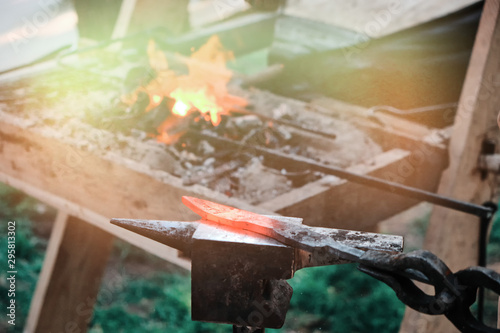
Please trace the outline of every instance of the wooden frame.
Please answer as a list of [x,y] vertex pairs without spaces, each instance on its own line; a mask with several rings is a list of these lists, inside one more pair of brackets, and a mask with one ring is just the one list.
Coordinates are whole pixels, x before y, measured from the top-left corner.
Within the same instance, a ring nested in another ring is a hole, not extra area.
[[[492,130],[498,137],[498,130],[496,119],[500,106],[500,85],[494,79],[500,70],[500,0],[486,0],[459,103],[449,147],[450,165],[444,173],[438,190],[439,194],[479,204],[489,200],[491,195],[488,178],[483,180],[477,167],[483,140],[491,136]],[[424,246],[439,256],[454,271],[477,265],[478,257],[479,221],[477,217],[439,207],[434,207],[430,221]],[[427,316],[407,308],[400,332],[458,332],[456,328],[442,316]]]

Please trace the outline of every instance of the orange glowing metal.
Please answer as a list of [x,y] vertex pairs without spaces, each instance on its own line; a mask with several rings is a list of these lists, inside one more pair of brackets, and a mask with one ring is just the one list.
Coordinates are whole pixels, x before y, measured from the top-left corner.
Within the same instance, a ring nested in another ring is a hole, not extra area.
[[202,217],[201,222],[212,222],[257,233],[274,239],[284,244],[298,248],[320,255],[324,258],[331,258],[340,259],[357,262],[365,251],[325,238],[311,227],[296,224],[289,222],[276,220],[272,218],[258,214],[223,205],[193,197],[183,196],[182,202],[194,212]]
[[194,212],[199,215],[202,219],[231,227],[250,231],[273,238],[277,240],[286,243],[286,239],[282,239],[280,233],[275,231],[288,227],[287,223],[280,221],[258,214],[228,206],[192,197],[184,196],[182,198],[183,203]]

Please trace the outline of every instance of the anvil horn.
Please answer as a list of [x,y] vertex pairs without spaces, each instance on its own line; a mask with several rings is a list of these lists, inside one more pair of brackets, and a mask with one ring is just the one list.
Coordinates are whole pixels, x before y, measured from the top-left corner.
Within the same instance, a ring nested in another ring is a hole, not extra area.
[[198,228],[199,222],[185,222],[173,221],[151,220],[129,219],[125,219],[113,218],[110,223],[118,226],[138,234],[179,250],[186,253],[191,253],[192,237],[197,228]]

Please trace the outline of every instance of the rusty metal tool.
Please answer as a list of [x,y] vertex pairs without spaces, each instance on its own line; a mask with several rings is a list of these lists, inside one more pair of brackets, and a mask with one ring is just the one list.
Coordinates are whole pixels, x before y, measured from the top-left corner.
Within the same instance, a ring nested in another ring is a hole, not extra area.
[[[337,229],[317,228],[302,225],[300,219],[282,217],[266,216],[191,197],[182,197],[183,203],[202,217],[198,222],[186,222],[186,232],[178,232],[179,222],[113,219],[113,223],[187,252],[190,247],[193,270],[193,320],[199,320],[231,323],[240,327],[282,327],[291,295],[291,288],[284,280],[293,277],[294,271],[303,267],[350,262],[360,263],[360,270],[390,286],[402,302],[416,310],[427,314],[444,315],[462,332],[500,332],[496,329],[485,326],[471,314],[470,307],[475,301],[478,288],[485,287],[500,294],[500,275],[488,269],[477,267],[453,273],[438,257],[427,251],[416,251],[401,255],[402,248],[359,246],[352,236],[349,242],[339,237],[343,232],[326,233],[320,229],[333,230]],[[436,293],[433,297],[426,294],[414,284],[414,279],[434,286]],[[175,240],[181,243],[173,244],[171,237],[165,234],[174,229]]]

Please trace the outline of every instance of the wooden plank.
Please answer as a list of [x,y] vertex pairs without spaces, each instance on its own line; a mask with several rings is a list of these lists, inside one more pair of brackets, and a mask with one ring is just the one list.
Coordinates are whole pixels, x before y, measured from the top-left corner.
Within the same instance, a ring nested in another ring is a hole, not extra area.
[[86,332],[88,324],[91,319],[101,280],[113,242],[113,236],[88,223],[74,217],[69,217],[64,213],[60,213],[54,226],[49,246],[42,271],[31,306],[31,312],[28,319],[27,332],[60,332],[73,331]]
[[63,237],[67,222],[68,216],[66,212],[59,210],[54,223],[45,256],[43,267],[40,273],[33,297],[32,298],[29,312],[25,327],[25,331],[30,332],[35,332],[41,314],[43,302],[46,297],[48,286],[54,269],[57,256]]
[[[333,176],[328,176],[322,179],[296,190],[291,191],[259,206],[265,209],[273,209],[280,214],[287,216],[307,217],[306,223],[311,225],[368,231],[374,231],[379,222],[416,204],[418,201],[343,180]],[[393,149],[361,164],[348,168],[349,171],[361,174],[367,174],[377,177],[419,187],[429,191],[434,191],[444,165],[439,166],[434,169],[430,169],[429,160],[417,160],[414,155],[410,152],[399,149]],[[424,173],[420,170],[429,170]]]
[[[439,188],[440,194],[471,202],[481,203],[490,198],[489,180],[481,180],[477,167],[477,163],[482,141],[491,130],[497,137],[496,115],[500,107],[500,86],[496,78],[500,70],[500,0],[487,0],[484,9],[462,92],[449,147],[450,165],[443,175]],[[438,207],[434,207],[432,214],[424,246],[442,258],[453,271],[477,264],[478,254],[479,221],[476,217]],[[401,328],[401,332],[454,332],[458,331],[445,318],[426,316],[407,309]]]
[[121,3],[119,14],[112,32],[111,39],[117,39],[122,38],[126,35],[130,21],[136,5],[136,0],[125,0]]
[[64,210],[73,216],[77,217],[133,245],[187,270],[191,270],[191,262],[184,258],[178,256],[178,250],[163,245],[155,241],[143,237],[135,233],[129,232],[121,228],[117,228],[109,223],[109,217],[106,217],[59,196],[20,180],[4,173],[0,172],[0,181],[6,184],[22,191],[28,195],[60,210]]

